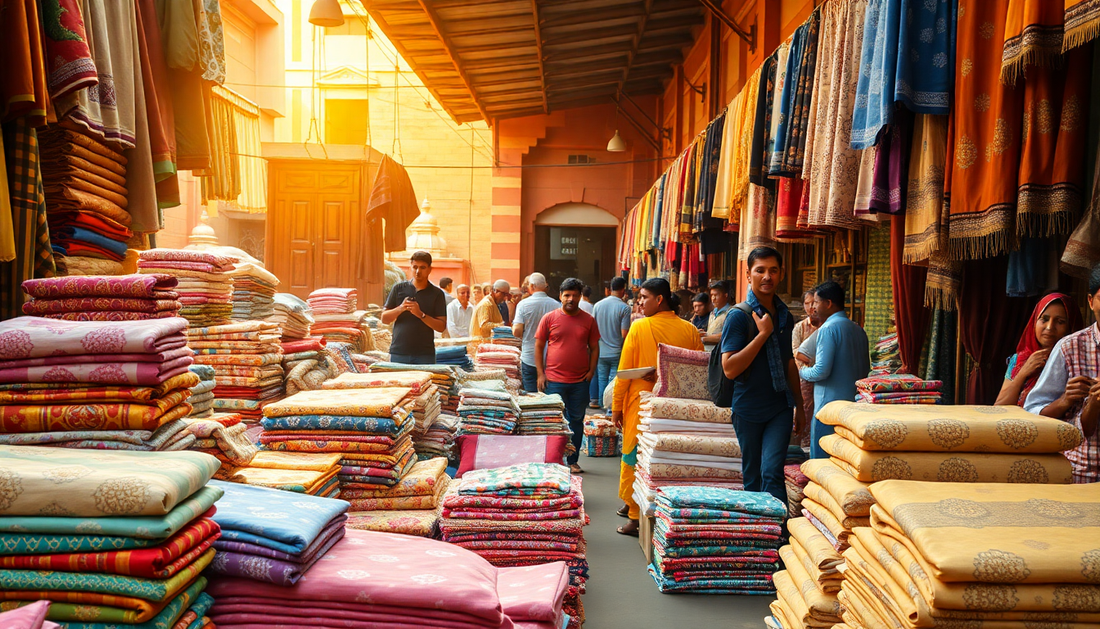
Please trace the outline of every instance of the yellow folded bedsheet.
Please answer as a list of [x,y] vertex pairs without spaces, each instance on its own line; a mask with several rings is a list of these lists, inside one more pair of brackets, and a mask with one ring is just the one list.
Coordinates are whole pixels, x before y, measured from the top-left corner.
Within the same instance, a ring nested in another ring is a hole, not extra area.
[[[816,565],[796,538],[791,536],[789,546],[796,559],[802,565],[803,569],[818,586],[821,591],[829,595],[835,595],[839,591],[843,576],[836,567],[823,571]],[[814,528],[814,533],[818,535],[823,543],[828,544],[827,540]],[[842,557],[829,545],[829,549],[833,551],[837,558]]]
[[339,453],[316,453],[294,452],[259,451],[251,461],[249,467],[258,468],[296,470],[304,470],[328,472],[338,467],[343,456]]
[[842,527],[849,530],[859,526],[870,526],[869,516],[851,516],[847,515],[839,504],[823,487],[811,481],[804,489],[804,500],[807,498],[819,504],[829,511],[831,515],[839,521]]
[[859,481],[872,482],[894,479],[945,482],[974,482],[1067,484],[1072,482],[1072,466],[1062,454],[997,454],[954,452],[873,452],[864,450],[838,435],[830,435],[820,439],[821,448],[830,454],[834,463]]
[[871,491],[877,502],[872,509],[872,527],[879,533],[903,544],[928,565],[930,576],[945,582],[1100,584],[1100,484],[1056,485],[1024,485],[985,483],[938,484],[902,481],[885,481],[872,485]]
[[[820,586],[808,573],[790,545],[780,547],[779,552],[785,567],[785,572],[798,596],[802,604],[800,610],[797,602],[790,607],[799,614],[798,618],[803,623],[813,625],[819,623],[825,626],[830,626],[839,621],[840,611],[835,592],[828,594],[823,591]],[[777,578],[774,583],[779,591],[779,582]]]
[[828,459],[813,459],[803,462],[800,469],[810,480],[826,491],[848,516],[868,516],[874,500],[868,489],[869,484],[857,480],[850,474]]
[[835,620],[821,620],[813,616],[805,601],[802,597],[802,593],[786,569],[773,574],[773,583],[775,587],[780,616],[784,622],[784,626],[820,628],[822,629],[831,628]]
[[838,565],[844,562],[842,557],[833,547],[824,535],[820,533],[808,519],[803,518],[793,518],[788,521],[788,529],[793,544],[797,542],[820,572],[830,574],[836,574]]
[[264,407],[264,417],[274,417],[298,415],[329,415],[371,417],[391,417],[395,411],[399,410],[403,401],[411,396],[411,389],[403,387],[337,390],[313,390],[300,392]]
[[1073,449],[1083,441],[1080,430],[1066,422],[1029,413],[1015,406],[878,405],[838,401],[827,404],[815,416],[825,424],[836,426],[838,434],[842,434],[860,448],[870,451],[962,452],[1052,453]]

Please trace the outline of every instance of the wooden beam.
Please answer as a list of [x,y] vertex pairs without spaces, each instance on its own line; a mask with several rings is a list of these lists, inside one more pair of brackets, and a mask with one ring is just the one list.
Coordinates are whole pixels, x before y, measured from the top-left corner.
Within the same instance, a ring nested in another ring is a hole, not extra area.
[[641,15],[640,8],[630,6],[623,9],[595,12],[581,11],[566,13],[558,17],[546,19],[543,25],[545,29],[581,24],[603,23],[612,20],[617,20],[627,18],[636,18]]
[[721,7],[721,2],[716,3],[714,0],[698,0],[710,12],[713,17],[718,19],[748,44],[750,53],[756,50],[756,29],[754,24],[748,32],[742,28],[727,15]]
[[549,114],[549,109],[547,99],[547,90],[546,83],[545,62],[542,37],[540,23],[538,0],[531,0],[532,10],[532,16],[537,46],[539,66],[539,73],[541,84],[543,111],[544,114]]
[[419,0],[419,4],[427,16],[430,23],[433,29],[454,65],[456,71],[462,79],[479,110],[484,117],[485,122],[491,125],[493,124],[492,120],[481,103],[479,102],[477,93],[474,90],[471,82],[461,62],[455,53],[442,28],[442,25],[434,10],[426,0]]
[[645,32],[647,24],[652,8],[653,0],[644,0],[644,12],[633,40],[628,57],[615,91],[616,95],[620,93],[630,71],[639,47],[640,42]]

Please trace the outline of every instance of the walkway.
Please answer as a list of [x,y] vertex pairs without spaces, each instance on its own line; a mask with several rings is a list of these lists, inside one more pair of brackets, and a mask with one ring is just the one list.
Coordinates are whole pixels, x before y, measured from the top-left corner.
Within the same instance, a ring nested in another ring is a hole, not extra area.
[[661,595],[646,569],[645,560],[636,538],[622,536],[615,532],[615,527],[627,521],[613,513],[622,504],[617,498],[619,458],[591,458],[582,456],[580,462],[585,471],[583,485],[586,511],[592,520],[585,530],[590,574],[586,593],[582,599],[586,612],[586,629],[679,629],[685,627],[713,627],[725,629],[758,629],[763,627],[772,596]]

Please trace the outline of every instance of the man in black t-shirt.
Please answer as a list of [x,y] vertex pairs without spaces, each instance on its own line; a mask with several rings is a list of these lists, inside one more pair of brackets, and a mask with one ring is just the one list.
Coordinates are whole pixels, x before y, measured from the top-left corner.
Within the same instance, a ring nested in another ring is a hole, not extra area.
[[429,282],[433,258],[427,251],[417,251],[411,255],[412,280],[398,283],[391,290],[385,303],[381,318],[383,324],[393,324],[393,329],[390,356],[392,362],[408,364],[435,364],[434,332],[445,332],[447,322],[445,296],[443,291]]

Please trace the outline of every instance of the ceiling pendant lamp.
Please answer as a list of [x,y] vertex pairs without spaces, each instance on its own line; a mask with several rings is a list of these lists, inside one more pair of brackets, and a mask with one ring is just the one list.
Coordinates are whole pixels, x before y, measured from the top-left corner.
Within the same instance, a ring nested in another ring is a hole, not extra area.
[[345,22],[344,16],[338,0],[315,0],[312,5],[308,20],[310,24],[322,27],[335,27],[342,26]]
[[627,146],[617,130],[616,130],[614,135],[607,144],[606,150],[609,152],[623,152],[627,150]]

